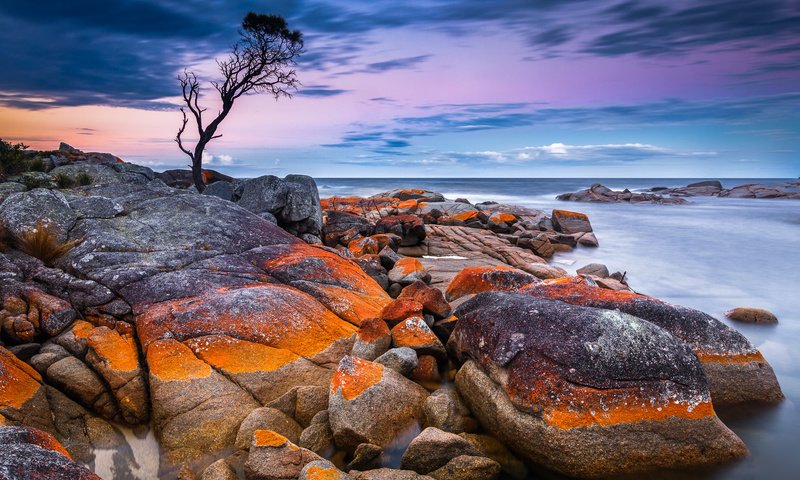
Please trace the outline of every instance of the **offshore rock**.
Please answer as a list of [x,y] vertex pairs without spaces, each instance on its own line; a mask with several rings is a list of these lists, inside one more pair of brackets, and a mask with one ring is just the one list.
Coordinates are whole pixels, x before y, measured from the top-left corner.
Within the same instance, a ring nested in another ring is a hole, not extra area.
[[483,427],[525,458],[570,476],[597,478],[664,468],[697,467],[729,461],[747,454],[746,447],[715,415],[701,363],[687,345],[655,325],[620,312],[570,305],[559,301],[531,297],[522,293],[484,292],[463,304],[456,311],[459,322],[450,340],[454,352],[467,362],[456,375],[457,388]]

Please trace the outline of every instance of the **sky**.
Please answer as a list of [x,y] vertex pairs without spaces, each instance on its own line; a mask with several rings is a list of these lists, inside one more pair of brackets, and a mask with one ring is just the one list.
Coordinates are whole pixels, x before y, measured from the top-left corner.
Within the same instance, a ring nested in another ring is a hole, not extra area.
[[278,14],[304,33],[305,53],[298,59],[297,76],[302,84],[293,97],[276,100],[268,95],[241,97],[206,151],[205,166],[237,176],[301,173],[322,177],[638,177],[788,178],[800,176],[800,0],[434,0],[399,2],[392,0],[54,0],[40,1],[0,0],[0,138],[40,149],[55,149],[62,140],[85,151],[105,151],[158,170],[186,167],[188,160],[173,141],[181,120],[178,74],[188,67],[205,82],[200,99],[212,111],[218,107],[209,81],[219,77],[214,59],[225,59],[247,11]]

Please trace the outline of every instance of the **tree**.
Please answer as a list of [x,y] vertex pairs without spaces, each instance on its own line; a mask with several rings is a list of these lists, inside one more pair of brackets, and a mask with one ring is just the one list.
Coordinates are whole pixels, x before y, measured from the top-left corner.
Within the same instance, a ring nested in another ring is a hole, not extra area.
[[[207,109],[199,106],[200,83],[193,72],[185,70],[179,78],[185,107],[181,107],[183,118],[175,140],[181,150],[191,158],[193,180],[198,191],[206,188],[202,172],[202,155],[208,143],[221,136],[215,132],[231,110],[235,101],[243,95],[269,93],[277,99],[283,96],[291,97],[291,92],[297,88],[298,82],[294,68],[296,57],[303,51],[303,41],[301,31],[288,29],[286,20],[276,15],[258,14],[251,12],[244,17],[240,32],[240,39],[233,45],[231,55],[226,60],[216,60],[224,80],[210,82],[220,95],[221,108],[215,118],[205,125],[203,115]],[[197,129],[198,139],[193,151],[185,147],[182,138],[190,120],[187,111],[193,116]]]

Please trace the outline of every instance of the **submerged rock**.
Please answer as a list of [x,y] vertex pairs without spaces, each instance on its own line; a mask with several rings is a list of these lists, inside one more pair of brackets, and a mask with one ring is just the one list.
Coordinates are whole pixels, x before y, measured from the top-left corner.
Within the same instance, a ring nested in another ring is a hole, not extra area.
[[457,308],[458,324],[450,340],[453,350],[467,362],[459,371],[455,381],[461,395],[484,427],[528,460],[539,463],[567,475],[593,478],[665,468],[698,467],[727,461],[747,454],[746,447],[715,415],[702,366],[690,347],[655,325],[620,312],[571,305],[520,293],[484,292]]
[[764,309],[739,307],[726,312],[725,316],[732,320],[745,323],[766,324],[777,324],[779,319],[771,312]]

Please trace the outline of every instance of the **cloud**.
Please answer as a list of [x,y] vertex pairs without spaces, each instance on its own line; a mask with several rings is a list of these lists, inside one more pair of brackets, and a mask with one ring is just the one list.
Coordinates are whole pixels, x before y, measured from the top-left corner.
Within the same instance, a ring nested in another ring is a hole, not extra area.
[[311,86],[302,87],[296,94],[300,96],[315,97],[327,97],[338,96],[350,92],[349,90],[333,88],[326,85],[309,85]]
[[233,156],[226,154],[213,155],[206,151],[204,151],[202,155],[202,160],[204,165],[209,166],[232,166],[236,165],[236,163]]
[[407,57],[372,63],[367,64],[364,68],[350,72],[353,73],[380,73],[393,70],[408,69],[415,67],[428,59],[432,55],[419,55],[415,56]]

